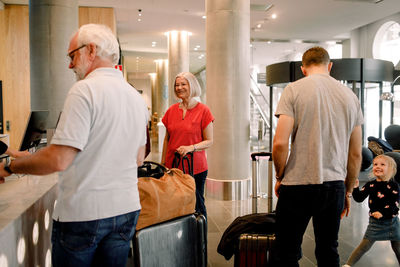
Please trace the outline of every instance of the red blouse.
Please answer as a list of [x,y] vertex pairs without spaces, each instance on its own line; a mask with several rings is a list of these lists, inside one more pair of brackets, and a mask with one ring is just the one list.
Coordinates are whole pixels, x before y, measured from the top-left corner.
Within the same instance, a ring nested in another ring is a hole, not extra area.
[[[214,118],[210,110],[206,105],[199,103],[191,109],[188,109],[184,118],[183,117],[183,110],[179,107],[179,103],[176,103],[169,108],[162,119],[162,121],[166,128],[169,135],[169,139],[167,147],[165,167],[171,168],[174,157],[174,153],[178,147],[183,145],[186,146],[196,144],[203,141],[203,131],[210,123],[214,121]],[[208,170],[206,155],[205,151],[195,151],[193,162],[194,168],[193,173],[197,174]],[[179,166],[180,170],[181,166]]]

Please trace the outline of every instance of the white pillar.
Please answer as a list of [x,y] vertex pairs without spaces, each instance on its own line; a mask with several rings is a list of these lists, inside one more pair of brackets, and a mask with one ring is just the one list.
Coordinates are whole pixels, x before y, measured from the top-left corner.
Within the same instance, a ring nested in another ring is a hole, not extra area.
[[151,95],[151,115],[152,113],[153,115],[157,108],[157,78],[156,73],[150,73],[150,83],[151,91],[150,89]]
[[[207,45],[206,50],[207,54],[206,59],[207,103],[215,117],[213,146],[208,151],[208,157],[209,171],[207,185],[207,196],[215,189],[210,188],[214,182],[225,182],[234,191],[235,183],[240,182],[244,185],[241,192],[229,192],[236,195],[227,196],[238,199],[242,198],[237,194],[245,195],[250,175],[250,159],[249,136],[250,114],[249,110],[250,66],[250,0],[206,0],[206,35]],[[220,197],[226,199],[225,195]]]
[[157,60],[156,63],[156,95],[157,101],[156,99],[157,106],[155,111],[158,113],[158,116],[160,119],[168,108],[168,60]]
[[189,72],[189,32],[185,31],[171,31],[167,33],[168,39],[168,61],[169,66],[168,70],[169,74],[168,75],[169,79],[168,83],[169,87],[169,106],[177,102],[178,101],[174,93],[174,83],[176,75],[182,72]]
[[62,0],[29,0],[30,63],[31,103],[31,110],[50,110],[47,127],[54,128],[63,105],[68,91],[76,80],[73,71],[68,68],[69,62],[66,56],[71,36],[78,28],[78,5],[77,0],[66,1]]

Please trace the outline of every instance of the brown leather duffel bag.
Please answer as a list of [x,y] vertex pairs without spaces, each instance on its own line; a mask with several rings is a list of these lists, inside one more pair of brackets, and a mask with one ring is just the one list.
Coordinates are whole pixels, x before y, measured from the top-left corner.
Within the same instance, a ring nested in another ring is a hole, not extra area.
[[142,208],[137,223],[136,229],[139,230],[148,226],[175,218],[181,216],[194,213],[196,200],[195,191],[195,181],[190,175],[184,174],[181,170],[174,168],[167,170],[161,178],[142,177],[138,179],[138,186],[141,204]]

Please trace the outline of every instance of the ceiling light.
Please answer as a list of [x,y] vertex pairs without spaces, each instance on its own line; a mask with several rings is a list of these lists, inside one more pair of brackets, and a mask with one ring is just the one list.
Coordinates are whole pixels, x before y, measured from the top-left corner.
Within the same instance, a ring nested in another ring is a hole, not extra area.
[[273,4],[262,5],[252,4],[250,6],[250,10],[253,11],[262,11],[266,12],[272,8],[273,6]]
[[261,28],[262,25],[261,24],[257,24],[256,28],[257,26],[257,28]]
[[139,19],[136,21],[141,22],[141,18],[137,18]]
[[204,19],[206,19],[206,16],[204,15],[201,17]]
[[198,49],[198,47],[195,47],[194,50],[197,51]]
[[272,42],[271,41],[267,41],[267,44],[271,44]]
[[272,19],[276,19],[277,17],[277,15],[275,13],[271,15],[271,17]]
[[142,16],[142,14],[140,13],[137,15]]
[[334,41],[326,41],[327,46],[328,45],[333,45],[337,43]]

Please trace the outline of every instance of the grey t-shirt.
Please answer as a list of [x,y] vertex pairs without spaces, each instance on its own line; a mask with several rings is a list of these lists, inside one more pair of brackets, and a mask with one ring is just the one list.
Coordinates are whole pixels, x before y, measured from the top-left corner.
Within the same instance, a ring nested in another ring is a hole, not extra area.
[[345,180],[347,170],[347,164],[350,135],[355,127],[363,123],[363,117],[359,101],[354,93],[348,88],[327,74],[313,74],[290,84],[284,89],[275,113],[278,117],[283,114],[294,118],[294,125],[291,137],[291,148],[282,183],[286,185],[320,184],[327,181]]

